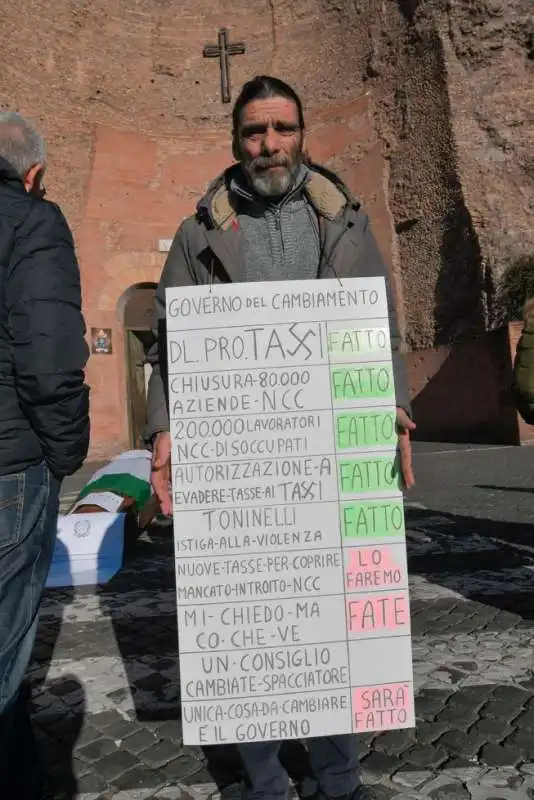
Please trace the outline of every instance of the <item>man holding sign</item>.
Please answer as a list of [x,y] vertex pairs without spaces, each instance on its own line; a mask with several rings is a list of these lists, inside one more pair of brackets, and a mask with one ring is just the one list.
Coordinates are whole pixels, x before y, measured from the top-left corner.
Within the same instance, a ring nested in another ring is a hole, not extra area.
[[[414,484],[409,433],[416,427],[410,418],[408,390],[400,348],[400,335],[386,267],[371,230],[368,217],[337,176],[310,162],[304,155],[304,121],[301,100],[292,88],[276,78],[260,76],[245,85],[233,109],[233,152],[237,162],[216,179],[198,205],[196,214],[186,220],[175,236],[156,295],[157,342],[148,357],[153,369],[148,394],[148,436],[153,446],[152,483],[164,514],[171,514],[170,479],[171,436],[166,389],[167,380],[166,349],[165,290],[172,287],[265,281],[337,279],[385,277],[387,286],[390,335],[396,398],[401,470],[406,489]],[[317,793],[330,798],[366,800],[375,796],[370,788],[361,786],[354,734],[309,739],[309,754],[319,786]],[[284,800],[288,791],[288,778],[278,759],[280,742],[256,741],[238,744],[247,775],[246,800]],[[333,390],[343,393],[343,386]]]

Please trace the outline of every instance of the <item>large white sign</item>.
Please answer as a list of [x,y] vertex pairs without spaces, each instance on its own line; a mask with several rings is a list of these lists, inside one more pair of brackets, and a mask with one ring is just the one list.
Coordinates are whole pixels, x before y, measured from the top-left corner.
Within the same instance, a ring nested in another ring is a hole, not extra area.
[[167,289],[169,388],[183,732],[185,744],[291,739],[414,726],[412,657],[403,504],[398,470],[395,400],[385,283],[379,278],[216,285]]

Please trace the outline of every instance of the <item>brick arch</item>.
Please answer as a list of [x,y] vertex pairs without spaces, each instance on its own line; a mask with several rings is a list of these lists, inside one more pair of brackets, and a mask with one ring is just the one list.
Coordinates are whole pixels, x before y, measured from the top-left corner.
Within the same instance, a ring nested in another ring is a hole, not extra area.
[[119,302],[125,291],[130,287],[137,284],[158,283],[160,278],[165,258],[163,254],[151,252],[135,252],[131,253],[121,253],[108,260],[104,265],[104,271],[108,276],[97,298],[97,307],[98,311],[116,312],[120,317]]

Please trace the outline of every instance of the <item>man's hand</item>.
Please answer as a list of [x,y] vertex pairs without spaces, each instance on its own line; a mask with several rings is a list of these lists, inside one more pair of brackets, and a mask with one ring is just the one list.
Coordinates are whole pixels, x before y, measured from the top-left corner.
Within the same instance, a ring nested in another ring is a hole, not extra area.
[[154,441],[152,458],[151,477],[151,483],[154,491],[160,503],[161,511],[164,515],[170,516],[172,512],[172,502],[169,488],[171,475],[171,441],[170,432],[161,432],[156,435]]
[[416,430],[416,425],[410,418],[404,409],[397,408],[397,427],[400,456],[400,464],[404,485],[406,489],[410,489],[415,485],[415,481],[412,464],[412,450],[410,438],[410,431]]

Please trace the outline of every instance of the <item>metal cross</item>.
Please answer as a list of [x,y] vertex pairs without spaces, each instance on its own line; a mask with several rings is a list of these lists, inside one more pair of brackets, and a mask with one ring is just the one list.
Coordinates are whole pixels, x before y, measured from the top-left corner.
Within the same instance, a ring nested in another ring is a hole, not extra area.
[[221,89],[222,103],[231,103],[230,65],[229,56],[243,54],[247,51],[243,42],[233,44],[229,44],[229,33],[227,28],[219,29],[217,45],[210,44],[205,46],[203,52],[203,56],[207,58],[219,58],[220,62]]

